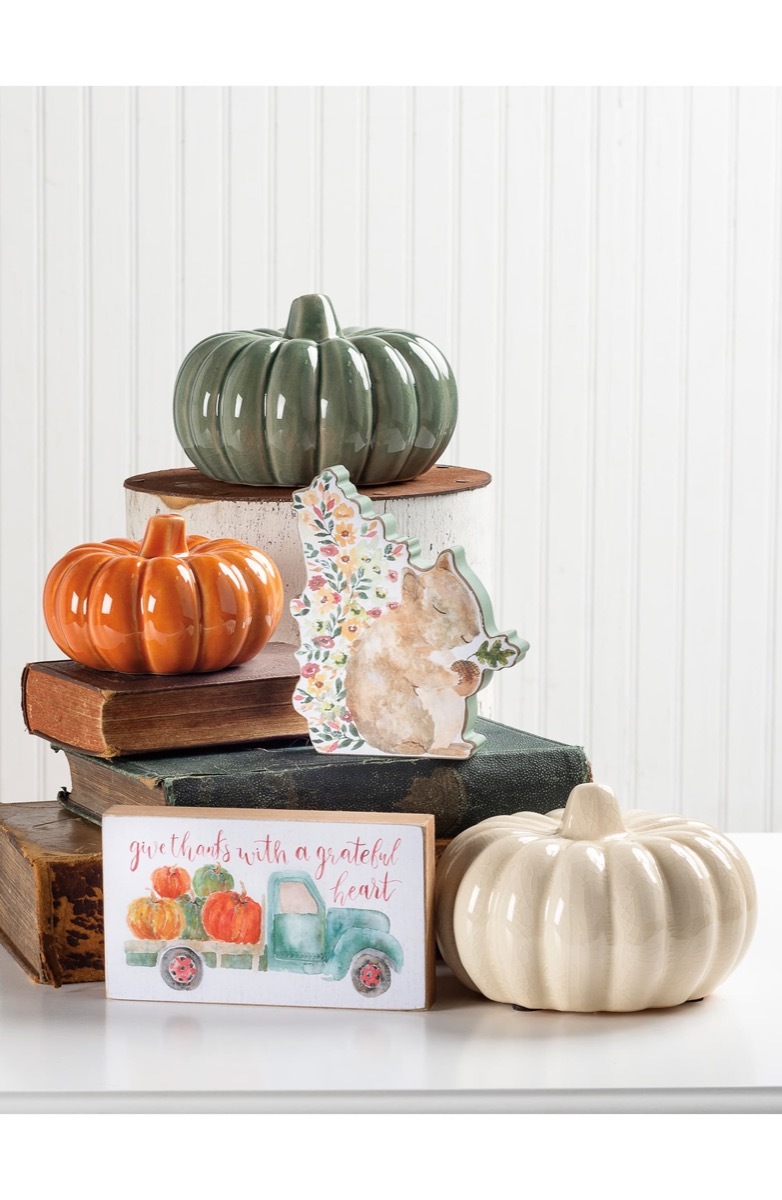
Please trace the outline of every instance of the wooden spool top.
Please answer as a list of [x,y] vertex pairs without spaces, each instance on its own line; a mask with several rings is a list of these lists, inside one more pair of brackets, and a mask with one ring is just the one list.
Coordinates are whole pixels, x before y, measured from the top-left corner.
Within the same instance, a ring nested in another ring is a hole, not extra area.
[[[123,481],[126,490],[158,495],[169,508],[185,507],[190,504],[201,502],[233,501],[246,502],[282,502],[290,500],[296,488],[289,487],[255,486],[225,483],[206,476],[194,468],[177,468],[135,475]],[[415,496],[435,496],[485,488],[491,481],[491,475],[484,471],[447,465],[437,465],[418,478],[400,483],[361,487],[360,492],[373,500],[402,499]]]

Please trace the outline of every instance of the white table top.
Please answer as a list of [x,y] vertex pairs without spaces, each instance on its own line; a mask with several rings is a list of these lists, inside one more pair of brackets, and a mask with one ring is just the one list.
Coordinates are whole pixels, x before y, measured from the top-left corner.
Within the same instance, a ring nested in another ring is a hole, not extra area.
[[371,1113],[782,1112],[782,1040],[777,1006],[782,990],[782,833],[731,835],[751,865],[759,891],[759,922],[747,957],[710,998],[677,1009],[620,1015],[525,1013],[484,999],[463,988],[443,966],[438,968],[436,1004],[426,1013],[375,1012],[224,1005],[106,1001],[103,983],[52,988],[32,983],[6,952],[0,948],[0,1112],[173,1112],[364,1112]]

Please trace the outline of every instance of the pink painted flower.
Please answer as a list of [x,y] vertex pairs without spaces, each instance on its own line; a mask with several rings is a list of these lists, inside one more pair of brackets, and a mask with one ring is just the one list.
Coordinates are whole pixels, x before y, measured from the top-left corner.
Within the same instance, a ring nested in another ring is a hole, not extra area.
[[334,544],[327,544],[319,548],[320,552],[327,557],[336,557],[339,553],[339,547]]
[[334,647],[335,643],[333,637],[326,635],[322,635],[314,638],[313,640],[315,644],[321,647],[329,649]]
[[306,606],[302,600],[296,598],[291,601],[291,611],[294,613],[300,613],[305,610]]
[[307,662],[301,668],[301,675],[306,678],[310,678],[318,674],[320,668],[318,664],[314,662]]
[[338,740],[331,743],[326,745],[322,745],[319,747],[322,753],[333,753],[338,747]]
[[374,608],[367,611],[367,616],[374,618],[376,618],[382,615],[382,609],[378,608]]
[[340,604],[342,599],[341,593],[332,592],[332,600],[334,604]]
[[397,570],[389,570],[388,575],[389,581],[394,582],[398,580],[399,576]]
[[400,602],[393,601],[395,602],[390,602],[387,606],[389,610],[394,610],[400,608]]
[[392,553],[395,557],[399,557],[403,555],[405,551],[405,548],[403,544],[399,543],[393,548]]
[[321,575],[317,574],[312,576],[309,582],[310,589],[316,590],[322,588],[326,583],[326,579]]
[[347,709],[343,709],[343,718],[345,722],[349,722],[353,720],[353,715],[351,711]]

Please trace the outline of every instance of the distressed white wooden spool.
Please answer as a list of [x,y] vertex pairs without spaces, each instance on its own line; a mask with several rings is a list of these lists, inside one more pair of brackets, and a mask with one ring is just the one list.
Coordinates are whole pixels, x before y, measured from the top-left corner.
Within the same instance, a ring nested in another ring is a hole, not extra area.
[[[213,538],[232,537],[262,549],[274,559],[284,579],[285,603],[283,616],[273,639],[298,645],[298,630],[289,610],[289,602],[303,590],[306,578],[300,539],[291,501],[294,489],[233,485],[210,479],[194,468],[180,468],[133,476],[125,481],[127,537],[141,540],[150,515],[175,511],[186,516],[187,532]],[[433,560],[440,551],[456,544],[463,546],[469,565],[480,580],[488,582],[490,575],[488,530],[491,524],[489,486],[492,476],[481,470],[439,465],[412,481],[361,489],[371,499],[377,515],[394,515],[397,535],[418,539],[423,560]]]

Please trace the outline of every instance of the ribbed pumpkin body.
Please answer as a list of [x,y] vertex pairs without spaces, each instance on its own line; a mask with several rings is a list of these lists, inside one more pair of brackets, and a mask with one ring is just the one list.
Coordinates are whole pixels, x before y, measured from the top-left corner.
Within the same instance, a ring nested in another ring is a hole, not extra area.
[[167,940],[181,936],[186,924],[185,915],[176,900],[149,896],[134,900],[129,907],[127,918],[128,925],[135,937],[144,940]]
[[243,892],[225,891],[212,893],[206,900],[201,915],[203,927],[208,937],[216,941],[240,944],[257,944],[261,938],[261,922],[262,912],[261,905]]
[[177,674],[214,671],[249,660],[260,652],[273,633],[282,615],[283,583],[275,563],[260,550],[235,540],[186,537],[184,518],[173,513],[151,517],[142,543],[123,538],[78,546],[65,555],[50,571],[44,588],[44,612],[49,633],[64,654],[88,667],[134,674]]
[[671,1006],[708,995],[737,966],[750,944],[756,922],[756,892],[749,866],[733,842],[710,826],[680,817],[637,811],[620,815],[610,790],[587,784],[575,788],[565,809],[543,815],[526,812],[489,819],[460,834],[445,851],[438,865],[436,894],[438,943],[444,959],[461,981],[491,999],[533,1009],[572,1011],[628,1011]]
[[180,443],[193,464],[207,475],[222,481],[253,485],[304,486],[329,465],[344,464],[355,484],[375,484],[416,478],[434,464],[450,440],[457,419],[457,388],[450,366],[436,346],[414,333],[378,328],[341,330],[328,297],[310,294],[294,301],[286,330],[259,329],[216,334],[195,345],[183,361],[174,387],[174,423]]

